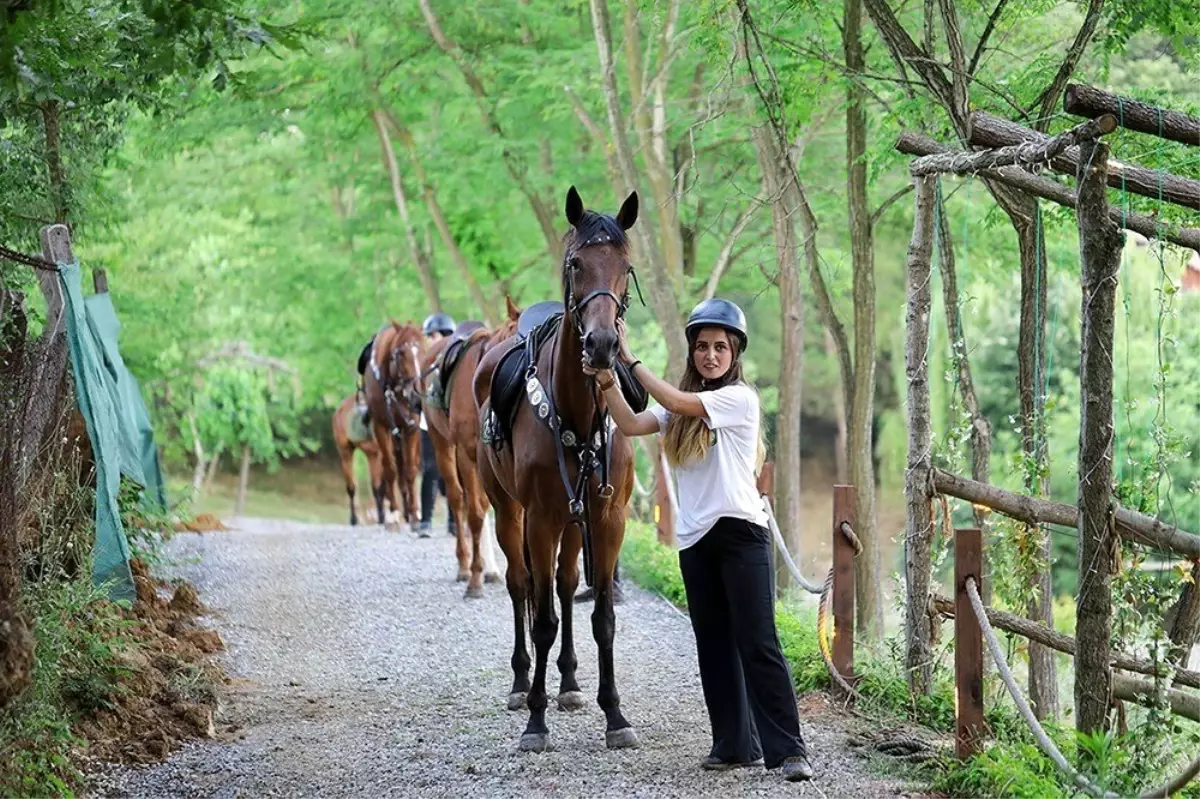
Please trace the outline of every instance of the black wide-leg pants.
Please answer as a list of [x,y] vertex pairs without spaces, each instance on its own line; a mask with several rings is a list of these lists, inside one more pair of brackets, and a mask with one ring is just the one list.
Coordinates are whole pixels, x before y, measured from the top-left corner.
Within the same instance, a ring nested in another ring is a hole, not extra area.
[[771,543],[769,531],[748,521],[723,517],[694,545],[679,552],[680,565],[696,640],[701,681],[712,728],[713,745],[711,755],[728,762],[748,762],[762,757],[767,768],[778,767],[786,757],[807,753],[799,729],[797,706],[792,680],[775,628]]

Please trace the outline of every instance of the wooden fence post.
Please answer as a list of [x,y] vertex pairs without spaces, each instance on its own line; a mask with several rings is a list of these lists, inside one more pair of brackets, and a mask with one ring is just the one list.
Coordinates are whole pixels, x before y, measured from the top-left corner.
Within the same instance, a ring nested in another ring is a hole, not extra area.
[[674,547],[676,543],[675,528],[675,521],[670,494],[669,478],[666,472],[661,446],[657,447],[658,456],[655,460],[655,487],[654,516],[659,542],[665,545]]
[[973,578],[978,589],[982,572],[982,537],[980,528],[961,528],[955,530],[954,541],[955,575],[955,667],[956,757],[966,759],[980,751],[984,728],[983,705],[983,648],[981,627],[973,609],[966,587],[967,578]]
[[849,523],[852,529],[855,525],[855,487],[851,485],[834,485],[832,537],[834,576],[832,594],[832,603],[834,622],[834,638],[832,648],[832,659],[834,667],[849,683],[853,684],[854,674],[855,569],[855,549],[841,529],[843,522]]
[[93,271],[93,283],[96,294],[108,293],[108,284],[106,272],[103,268],[95,268]]

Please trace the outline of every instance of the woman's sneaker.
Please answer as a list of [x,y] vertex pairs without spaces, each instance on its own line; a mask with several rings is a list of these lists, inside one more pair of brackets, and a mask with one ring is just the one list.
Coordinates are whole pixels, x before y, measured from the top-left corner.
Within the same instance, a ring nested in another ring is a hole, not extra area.
[[782,773],[785,780],[793,782],[807,781],[813,779],[814,773],[813,768],[805,755],[797,755],[786,758],[782,764]]
[[721,771],[759,766],[763,765],[763,759],[761,758],[751,761],[740,762],[723,760],[715,756],[710,755],[701,762],[701,768],[706,770]]

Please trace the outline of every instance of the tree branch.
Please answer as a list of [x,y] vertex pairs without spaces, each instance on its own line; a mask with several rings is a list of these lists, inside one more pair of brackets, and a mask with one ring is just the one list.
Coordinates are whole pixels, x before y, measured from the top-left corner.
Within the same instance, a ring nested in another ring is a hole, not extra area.
[[989,16],[988,20],[977,44],[967,69],[968,74],[973,77],[978,67],[980,61],[985,51],[986,45],[996,27],[998,21],[1009,0],[998,0],[997,5]]
[[914,184],[910,183],[890,195],[871,215],[871,224],[873,228],[885,212],[895,203],[914,190]]
[[1089,0],[1085,18],[1074,40],[1068,50],[1052,82],[1039,98],[1040,108],[1033,125],[1035,129],[1041,132],[1047,131],[1059,99],[1092,38],[1099,23],[1104,0]]
[[764,200],[761,196],[752,201],[752,204],[739,215],[722,246],[706,285],[704,299],[710,299],[714,297],[721,278],[734,260],[733,254],[735,244],[742,233],[749,224],[757,210],[762,206]]

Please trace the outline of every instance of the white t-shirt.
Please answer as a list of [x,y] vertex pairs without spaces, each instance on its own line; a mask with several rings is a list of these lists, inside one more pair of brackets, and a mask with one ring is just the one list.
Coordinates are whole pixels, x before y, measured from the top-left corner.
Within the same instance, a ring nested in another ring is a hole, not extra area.
[[[687,548],[698,542],[722,516],[743,519],[765,527],[768,523],[763,501],[757,490],[755,471],[761,408],[756,392],[746,384],[732,384],[715,390],[698,392],[698,396],[707,412],[705,422],[716,439],[703,460],[674,468],[679,508],[676,533],[680,550]],[[657,405],[650,409],[658,421],[660,431],[665,431],[671,413]]]

